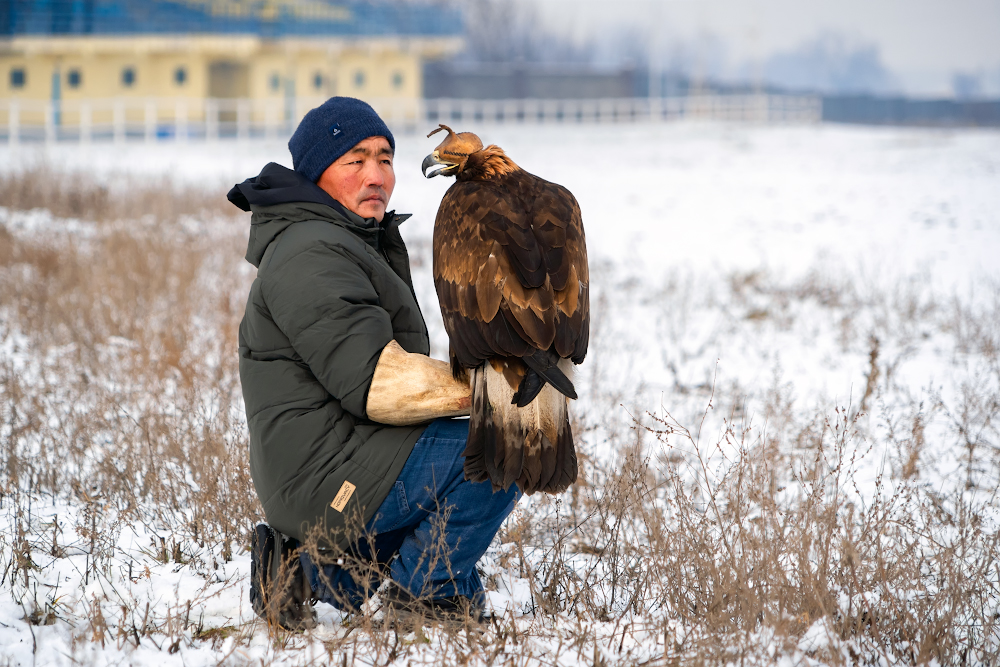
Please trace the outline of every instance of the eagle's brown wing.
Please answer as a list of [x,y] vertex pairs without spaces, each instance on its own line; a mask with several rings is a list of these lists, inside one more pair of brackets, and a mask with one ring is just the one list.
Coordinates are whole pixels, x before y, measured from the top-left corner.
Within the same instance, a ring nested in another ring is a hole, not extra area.
[[586,354],[589,337],[589,277],[586,248],[579,206],[570,191],[519,170],[496,181],[459,181],[449,189],[440,205],[434,231],[434,277],[445,326],[450,338],[453,370],[471,369],[473,399],[465,464],[465,478],[475,481],[490,480],[495,490],[516,483],[527,495],[539,491],[559,493],[577,478],[577,463],[565,397],[550,386],[541,386],[535,399],[522,409],[512,404],[515,391],[528,371],[521,358],[542,351],[554,350],[559,357],[580,363]]
[[519,170],[499,182],[459,181],[448,190],[439,208],[434,231],[434,277],[446,330],[450,337],[453,360],[463,367],[472,369],[491,357],[522,357],[536,349],[553,350],[561,357],[583,362],[589,341],[589,275],[585,241],[579,205],[569,190]]

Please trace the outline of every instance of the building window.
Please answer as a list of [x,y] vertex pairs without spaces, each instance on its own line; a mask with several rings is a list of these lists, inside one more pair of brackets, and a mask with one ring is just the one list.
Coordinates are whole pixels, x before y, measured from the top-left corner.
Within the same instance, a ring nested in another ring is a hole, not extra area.
[[321,90],[323,86],[323,76],[321,72],[315,72],[313,79],[313,85],[316,90]]
[[136,76],[134,68],[130,67],[127,67],[122,70],[121,82],[124,87],[132,87],[135,82]]
[[363,70],[357,70],[354,76],[354,83],[356,88],[360,88],[364,87],[365,81],[365,74]]
[[175,69],[174,74],[174,81],[177,86],[183,86],[187,79],[187,73],[185,67],[180,66]]
[[67,77],[67,83],[70,88],[80,88],[82,81],[82,77],[81,72],[77,69],[73,69],[68,72]]
[[270,89],[275,92],[279,90],[281,83],[281,76],[277,73],[271,73],[269,81]]
[[26,83],[26,74],[24,69],[20,68],[15,68],[10,70],[10,84],[11,88],[23,88]]
[[402,73],[398,71],[395,71],[392,77],[392,84],[395,89],[401,89],[403,85],[404,81],[404,77]]

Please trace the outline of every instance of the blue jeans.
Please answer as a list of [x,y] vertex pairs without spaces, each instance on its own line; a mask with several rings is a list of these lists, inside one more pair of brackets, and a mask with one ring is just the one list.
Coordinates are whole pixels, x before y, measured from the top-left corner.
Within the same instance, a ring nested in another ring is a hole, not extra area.
[[[365,561],[386,565],[391,579],[416,597],[435,598],[462,595],[481,605],[484,590],[475,566],[485,552],[505,519],[513,509],[520,495],[516,486],[494,493],[489,482],[475,483],[464,480],[463,455],[468,435],[468,420],[438,419],[429,425],[416,443],[392,489],[366,527],[367,539],[360,539],[352,555]],[[314,593],[319,599],[342,609],[357,609],[379,585],[374,568],[359,576],[357,569],[330,564],[316,566],[304,551],[299,557]]]

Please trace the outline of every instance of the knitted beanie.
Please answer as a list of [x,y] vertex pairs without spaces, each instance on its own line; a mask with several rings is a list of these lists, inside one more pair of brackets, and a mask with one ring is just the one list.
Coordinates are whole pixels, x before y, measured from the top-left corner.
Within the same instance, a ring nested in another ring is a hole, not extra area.
[[362,140],[377,136],[384,136],[395,151],[394,138],[387,126],[370,105],[358,99],[347,97],[332,97],[320,106],[307,112],[289,141],[288,145],[293,161],[293,169],[315,183],[328,167]]

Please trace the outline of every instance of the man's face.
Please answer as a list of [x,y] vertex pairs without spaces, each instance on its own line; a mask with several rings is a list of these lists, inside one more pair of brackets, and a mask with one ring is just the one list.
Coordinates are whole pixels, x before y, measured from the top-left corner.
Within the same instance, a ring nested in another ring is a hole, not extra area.
[[362,217],[382,221],[395,184],[392,149],[386,137],[377,136],[361,141],[327,168],[316,183],[320,187],[348,209]]

